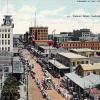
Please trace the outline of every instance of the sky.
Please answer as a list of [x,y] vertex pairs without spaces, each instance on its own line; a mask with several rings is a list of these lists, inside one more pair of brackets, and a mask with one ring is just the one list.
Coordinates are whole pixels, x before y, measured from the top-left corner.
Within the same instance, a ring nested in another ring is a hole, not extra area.
[[[3,16],[7,14],[12,15],[13,21],[15,25],[14,32],[14,34],[23,34],[27,31],[29,31],[29,27],[35,26],[34,25],[35,13],[36,11],[37,26],[47,26],[49,29],[49,34],[51,34],[53,30],[57,29],[56,30],[56,34],[58,34],[61,32],[71,32],[74,30],[84,28],[90,28],[92,32],[96,34],[96,33],[100,33],[100,0],[12,0],[8,0],[8,14],[7,11],[7,0],[0,0],[0,25],[2,22]],[[88,17],[82,17],[85,15],[90,16]],[[81,1],[85,1],[86,2],[83,2]],[[96,15],[95,16],[95,17],[92,16]],[[96,2],[91,2],[94,1]],[[90,2],[87,2],[88,1]]]

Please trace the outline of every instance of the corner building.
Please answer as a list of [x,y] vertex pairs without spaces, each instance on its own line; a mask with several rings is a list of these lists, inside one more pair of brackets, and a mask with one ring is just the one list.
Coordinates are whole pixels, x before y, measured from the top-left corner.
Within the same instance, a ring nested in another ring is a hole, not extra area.
[[12,22],[13,20],[10,15],[5,15],[3,20],[3,24],[1,24],[0,31],[0,51],[6,51],[13,52],[13,32],[14,24]]
[[29,30],[29,34],[30,32],[33,36],[35,40],[48,40],[48,27],[30,27]]

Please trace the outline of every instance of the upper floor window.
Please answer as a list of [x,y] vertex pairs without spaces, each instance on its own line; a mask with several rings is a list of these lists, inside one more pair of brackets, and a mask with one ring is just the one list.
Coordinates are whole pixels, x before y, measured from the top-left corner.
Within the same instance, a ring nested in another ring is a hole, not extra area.
[[10,34],[8,34],[8,38],[10,38]]
[[5,29],[5,32],[7,32],[7,29]]
[[1,31],[4,32],[4,29]]
[[8,47],[8,51],[10,51],[10,47]]
[[7,51],[7,47],[5,47],[6,52]]
[[2,38],[4,38],[4,34],[2,34]]
[[8,32],[10,32],[10,29],[8,29]]
[[8,40],[8,44],[10,44],[10,40]]
[[5,40],[5,46],[7,44],[7,40]]
[[5,34],[5,38],[7,38],[7,34]]
[[2,40],[2,46],[4,44],[4,40]]
[[4,50],[4,47],[2,47],[2,50]]

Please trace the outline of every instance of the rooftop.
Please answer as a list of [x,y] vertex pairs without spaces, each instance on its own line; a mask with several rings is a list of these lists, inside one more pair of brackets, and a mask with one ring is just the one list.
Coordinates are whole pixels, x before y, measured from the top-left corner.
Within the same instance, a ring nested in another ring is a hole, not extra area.
[[65,74],[66,78],[67,77],[79,86],[84,89],[87,89],[91,87],[95,87],[96,85],[100,84],[100,76],[99,75],[91,74],[87,76],[83,77],[82,77],[78,75],[73,72],[71,73]]
[[81,49],[71,49],[72,51],[79,52],[94,52],[96,51],[91,49],[85,48]]
[[0,51],[0,56],[7,56],[11,57],[12,55],[13,54],[7,51]]
[[52,49],[58,49],[51,46],[39,46],[42,48],[47,50]]
[[67,67],[56,60],[48,60],[49,62],[59,69],[69,69],[69,67]]
[[87,71],[90,70],[100,70],[100,63],[94,63],[93,65],[89,64],[80,64],[80,65],[85,72],[87,69]]
[[13,57],[13,61],[20,61],[20,57],[18,55],[17,57]]
[[61,52],[63,53],[57,53],[67,58],[77,58],[75,59],[82,58],[87,58],[87,57],[79,55],[74,53],[68,52],[64,53],[66,52]]

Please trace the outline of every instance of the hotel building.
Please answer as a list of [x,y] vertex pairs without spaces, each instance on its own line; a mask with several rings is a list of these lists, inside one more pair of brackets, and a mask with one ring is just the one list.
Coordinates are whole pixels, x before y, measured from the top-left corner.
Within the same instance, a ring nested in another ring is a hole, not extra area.
[[3,18],[3,23],[0,28],[0,51],[6,51],[13,52],[13,32],[14,24],[11,22],[13,21],[10,15],[6,15],[4,19]]

